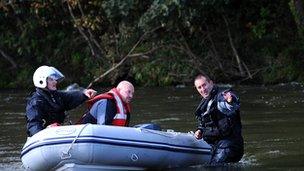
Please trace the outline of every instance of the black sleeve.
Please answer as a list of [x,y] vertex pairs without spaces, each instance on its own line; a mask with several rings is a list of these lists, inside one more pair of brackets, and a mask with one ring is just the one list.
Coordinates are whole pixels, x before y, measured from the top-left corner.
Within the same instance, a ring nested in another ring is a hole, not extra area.
[[62,98],[64,104],[65,110],[70,110],[77,107],[78,106],[87,100],[89,98],[82,92],[84,91],[70,91],[66,92],[62,91],[58,91],[59,96]]
[[197,130],[199,130],[203,131],[204,127],[204,123],[201,117],[201,116],[196,115],[196,117],[198,125]]
[[115,117],[117,111],[116,109],[116,105],[114,100],[107,100],[106,114],[105,117],[105,125],[112,125],[113,118]]
[[27,132],[28,136],[32,136],[37,133],[43,129],[44,129],[43,124],[42,116],[43,114],[41,100],[39,103],[39,101],[35,99],[31,99],[28,103],[26,107],[26,114],[27,128]]

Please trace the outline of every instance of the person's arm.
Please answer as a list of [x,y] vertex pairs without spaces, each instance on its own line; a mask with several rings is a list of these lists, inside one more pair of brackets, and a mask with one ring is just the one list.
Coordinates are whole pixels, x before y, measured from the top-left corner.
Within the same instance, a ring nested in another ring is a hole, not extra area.
[[198,125],[196,130],[194,134],[195,138],[198,139],[202,139],[202,134],[204,125],[203,125],[204,123],[202,119],[202,113],[201,106],[203,105],[204,101],[202,100],[198,106],[195,112],[195,117],[197,121],[198,124],[196,125]]
[[88,98],[84,93],[83,91],[70,91],[66,92],[62,91],[58,91],[59,96],[62,98],[64,104],[65,110],[70,110],[75,108],[87,100]]
[[196,118],[198,123],[198,126],[195,132],[195,134],[194,134],[196,139],[202,139],[202,134],[204,130],[204,122],[201,117],[202,116],[200,116],[196,114]]
[[239,98],[232,92],[228,90],[227,90],[218,95],[218,99],[217,106],[218,110],[222,112],[224,114],[228,116],[235,114],[235,113],[240,107]]
[[[196,117],[198,121],[198,126],[197,130],[196,130],[194,135],[196,139],[202,139],[202,138],[209,143],[212,143],[219,138],[220,134],[218,129],[214,127],[213,126],[214,123],[213,122],[209,122],[209,123],[204,120],[201,115],[196,115]],[[209,125],[207,124],[213,124],[211,125],[207,126]],[[211,128],[212,126],[212,130]]]
[[35,100],[31,100],[27,105],[26,110],[27,128],[27,132],[28,136],[32,136],[37,133],[43,129],[44,129],[43,126],[42,114],[43,112],[41,108],[41,104]]
[[221,118],[218,122],[218,130],[221,137],[225,137],[230,135],[233,130],[233,125],[234,127],[233,120],[233,119],[236,115],[238,109],[239,111],[240,105],[239,98],[232,92],[228,90],[219,94],[218,99],[217,107],[222,113],[222,120]]
[[197,125],[197,130],[202,130],[204,126],[203,123],[204,123],[201,117],[202,116],[196,116],[197,123],[198,127]]
[[112,100],[111,100],[104,99],[100,100],[95,103],[94,104],[90,110],[90,114],[97,120],[97,124],[104,125],[112,125],[112,122],[114,117],[116,113],[116,106],[114,101]]
[[212,121],[208,123],[207,123],[203,121],[202,120],[198,128],[200,135],[206,142],[211,143],[212,143],[219,138],[220,134],[219,135],[219,130],[215,127],[214,126],[215,122],[214,124],[213,121]]
[[101,99],[103,100],[100,100],[94,103],[91,109],[90,110],[90,114],[96,119],[97,123],[97,124],[104,125],[105,125],[105,120],[106,112],[105,114],[107,104],[107,100],[105,99]]

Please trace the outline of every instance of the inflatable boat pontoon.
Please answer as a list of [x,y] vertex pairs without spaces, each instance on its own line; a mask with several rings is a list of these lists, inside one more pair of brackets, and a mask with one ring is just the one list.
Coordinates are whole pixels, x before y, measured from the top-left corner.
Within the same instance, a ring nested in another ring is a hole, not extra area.
[[204,164],[208,163],[211,157],[211,148],[204,140],[196,140],[193,135],[189,133],[171,132],[167,132],[143,128],[125,127],[98,125],[86,124],[88,125],[77,125],[54,127],[45,129],[28,139],[22,150],[21,155],[22,162],[25,168],[31,170],[64,170],[67,168],[75,168],[81,170],[91,170],[106,169],[121,170],[125,169],[132,170],[138,170],[151,168],[158,169],[180,167],[184,167]]

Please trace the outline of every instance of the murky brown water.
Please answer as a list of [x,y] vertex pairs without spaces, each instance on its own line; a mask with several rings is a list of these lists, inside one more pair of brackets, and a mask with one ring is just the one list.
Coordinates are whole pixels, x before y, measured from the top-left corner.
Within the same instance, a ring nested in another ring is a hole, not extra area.
[[[242,160],[237,164],[231,166],[219,167],[207,167],[199,166],[192,168],[181,168],[177,170],[255,170],[259,169],[292,170],[304,170],[304,87],[299,84],[287,84],[268,87],[263,87],[243,86],[234,88],[238,93],[241,99],[241,104],[243,128],[245,143],[245,154]],[[135,98],[133,102],[133,110],[131,120],[131,125],[151,122],[159,124],[164,129],[172,129],[176,131],[185,132],[194,130],[196,126],[196,122],[193,116],[193,112],[200,100],[198,95],[192,87],[187,87],[183,88],[138,88],[135,93]],[[0,90],[0,123],[1,127],[0,132],[0,170],[23,170],[20,158],[20,151],[26,139],[24,111],[25,111],[25,97],[28,92],[12,90]],[[85,108],[81,107],[71,111],[71,119],[76,122]]]

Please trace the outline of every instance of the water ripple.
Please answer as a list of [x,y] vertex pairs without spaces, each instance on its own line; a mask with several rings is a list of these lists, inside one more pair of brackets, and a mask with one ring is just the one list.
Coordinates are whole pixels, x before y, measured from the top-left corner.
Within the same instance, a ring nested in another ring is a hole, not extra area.
[[250,155],[244,154],[244,156],[242,158],[239,162],[239,164],[247,166],[251,165],[249,166],[258,166],[259,164],[257,162],[256,156],[254,155]]

